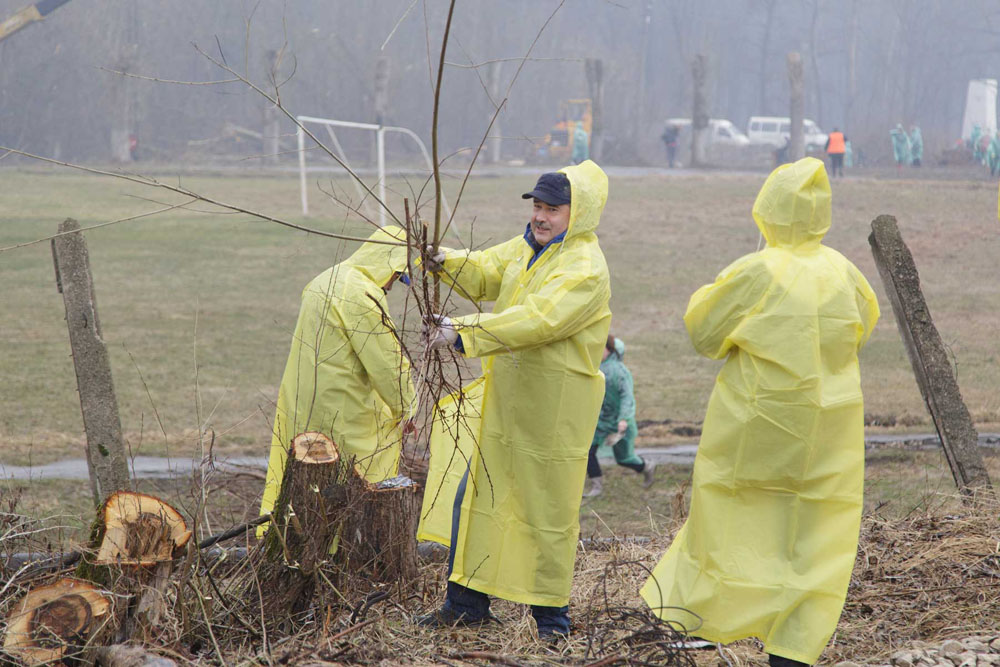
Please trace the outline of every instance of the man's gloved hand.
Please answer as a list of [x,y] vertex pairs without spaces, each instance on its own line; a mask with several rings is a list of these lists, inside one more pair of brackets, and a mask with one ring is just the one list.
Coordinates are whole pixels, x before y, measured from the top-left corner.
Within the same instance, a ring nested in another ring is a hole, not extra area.
[[440,272],[443,268],[443,264],[445,260],[445,252],[439,248],[436,252],[431,244],[425,247],[425,255],[424,266],[426,270],[432,273]]
[[449,317],[433,313],[423,326],[423,337],[432,349],[454,344],[458,337],[458,334]]

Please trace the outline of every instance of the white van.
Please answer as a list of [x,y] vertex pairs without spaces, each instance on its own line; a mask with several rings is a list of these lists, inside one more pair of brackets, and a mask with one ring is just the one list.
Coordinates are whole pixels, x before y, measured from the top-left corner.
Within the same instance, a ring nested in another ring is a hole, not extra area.
[[[748,120],[747,131],[747,136],[752,144],[782,147],[790,135],[790,119],[786,117],[753,116]],[[828,135],[821,130],[815,122],[809,119],[803,119],[803,125],[806,150],[824,150]]]
[[[709,119],[708,145],[724,145],[741,147],[750,145],[751,140],[730,121],[726,119],[714,119]],[[687,118],[667,118],[663,126],[676,125],[680,130],[680,142],[690,141],[691,119]]]

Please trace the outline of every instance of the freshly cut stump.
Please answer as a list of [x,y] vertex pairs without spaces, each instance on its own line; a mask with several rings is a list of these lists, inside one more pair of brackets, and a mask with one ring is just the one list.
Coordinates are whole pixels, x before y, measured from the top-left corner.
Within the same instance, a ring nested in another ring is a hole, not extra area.
[[176,550],[186,545],[191,535],[181,514],[166,502],[150,495],[126,491],[120,491],[113,494],[105,501],[102,512],[103,533],[94,563],[100,565],[127,565],[148,566],[172,559]]
[[353,494],[355,501],[351,506],[341,543],[344,554],[343,559],[349,571],[361,573],[375,583],[413,582],[417,577],[416,527],[419,514],[418,486],[407,477],[397,477],[374,485],[359,478],[355,480]]
[[[399,477],[372,485],[357,471],[353,457],[344,456],[330,438],[322,433],[307,432],[297,435],[293,441],[269,529],[262,544],[261,590],[265,592],[265,618],[289,620],[294,624],[298,616],[311,608],[320,570],[334,586],[352,590],[356,584],[411,582],[415,580],[417,565],[415,531],[418,508],[416,485],[409,478]],[[259,593],[251,589],[249,598],[257,601]]]
[[77,577],[96,583],[126,602],[117,606],[113,619],[109,620],[123,638],[150,642],[162,629],[159,624],[168,602],[166,594],[175,559],[189,542],[192,535],[180,513],[169,504],[154,496],[127,491],[118,491],[109,496],[99,511],[92,533],[91,548],[97,553],[85,556],[76,570]]
[[111,609],[111,602],[97,587],[88,582],[64,576],[53,583],[31,590],[13,610],[8,618],[8,626],[3,648],[29,665],[58,662],[66,657],[80,653],[90,640],[106,626],[105,622]]
[[[265,618],[296,621],[296,617],[310,608],[318,577],[318,569],[329,560],[344,517],[344,509],[348,500],[346,486],[355,475],[353,462],[342,459],[335,443],[327,435],[317,432],[305,432],[296,436],[292,442],[279,493],[272,514],[272,519],[262,545],[263,563],[260,579],[260,590],[264,592]],[[259,593],[250,590],[250,600],[256,600]]]

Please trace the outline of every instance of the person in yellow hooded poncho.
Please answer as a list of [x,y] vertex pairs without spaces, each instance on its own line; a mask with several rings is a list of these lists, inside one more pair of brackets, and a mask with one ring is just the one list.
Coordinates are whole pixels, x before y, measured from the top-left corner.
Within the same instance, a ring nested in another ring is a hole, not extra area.
[[880,315],[870,283],[848,259],[820,242],[831,225],[831,190],[823,163],[812,157],[776,169],[766,180],[753,206],[753,216],[767,244],[764,250],[740,258],[692,296],[683,320],[696,351],[712,359],[726,359],[710,398],[694,466],[689,517],[640,593],[655,614],[711,641],[724,643],[751,636],[761,639],[773,665],[815,664],[835,628],[843,607],[856,553],[861,518],[864,471],[864,425],[858,354]]
[[444,607],[415,620],[425,626],[475,625],[489,620],[489,595],[530,605],[541,638],[555,641],[569,633],[568,607],[579,528],[579,509],[589,449],[604,393],[604,380],[599,368],[611,321],[609,272],[595,233],[607,198],[608,176],[590,160],[540,177],[534,190],[521,196],[533,200],[533,215],[523,235],[481,251],[448,251],[432,258],[445,281],[457,287],[456,292],[474,301],[496,301],[492,312],[438,319],[438,325],[428,331],[431,346],[453,345],[467,357],[482,358],[484,382],[478,445],[455,498],[448,591]]
[[[297,434],[315,430],[330,436],[343,453],[356,457],[356,468],[373,484],[396,475],[402,438],[401,429],[414,414],[416,398],[410,376],[410,366],[401,348],[389,315],[386,293],[407,267],[405,231],[392,226],[375,231],[350,257],[315,277],[303,290],[300,311],[279,392],[260,514],[269,514],[277,500],[290,443]],[[260,536],[266,529],[266,525],[257,531]]]

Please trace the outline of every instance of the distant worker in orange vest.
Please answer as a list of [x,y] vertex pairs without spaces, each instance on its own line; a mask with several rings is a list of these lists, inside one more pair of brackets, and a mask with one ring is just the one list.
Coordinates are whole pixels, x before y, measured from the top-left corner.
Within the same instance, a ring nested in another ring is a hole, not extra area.
[[843,178],[843,173],[844,155],[846,151],[846,136],[835,127],[829,135],[825,147],[826,153],[829,155],[831,164],[830,175],[836,177],[838,173]]

